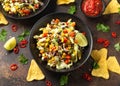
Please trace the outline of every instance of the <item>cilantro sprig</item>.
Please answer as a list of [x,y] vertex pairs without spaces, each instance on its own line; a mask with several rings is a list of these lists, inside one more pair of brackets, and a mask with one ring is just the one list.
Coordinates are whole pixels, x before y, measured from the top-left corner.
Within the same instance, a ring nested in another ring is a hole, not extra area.
[[21,41],[25,39],[25,37],[29,35],[30,33],[30,31],[28,30],[26,30],[23,32],[19,35],[18,35],[17,39],[18,37],[18,41]]
[[68,76],[71,74],[66,74],[68,75],[62,75],[60,78],[60,86],[64,86],[67,85],[68,81]]
[[118,13],[120,14],[120,6],[118,9]]
[[116,43],[114,46],[114,47],[116,51],[120,51],[120,43]]
[[93,69],[98,69],[99,67],[98,63],[94,61],[92,67],[93,65]]
[[28,63],[28,59],[22,54],[20,54],[19,58],[19,62],[23,64],[27,64]]
[[96,26],[97,30],[100,31],[105,32],[109,32],[110,31],[110,27],[107,25],[100,23],[99,22]]
[[2,29],[0,33],[0,41],[5,41],[7,36],[7,31],[4,29]]
[[70,6],[69,10],[68,8],[68,13],[73,14],[76,12],[76,6],[74,5],[75,6]]

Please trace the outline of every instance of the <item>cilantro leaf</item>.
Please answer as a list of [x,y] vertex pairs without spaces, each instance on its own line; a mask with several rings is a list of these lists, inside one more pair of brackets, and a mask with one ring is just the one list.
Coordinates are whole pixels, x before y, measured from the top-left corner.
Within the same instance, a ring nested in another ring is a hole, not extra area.
[[120,51],[120,43],[116,43],[114,46],[114,47],[116,51]]
[[68,13],[73,14],[76,12],[76,6],[70,6],[69,10],[68,8]]
[[28,63],[28,59],[22,54],[20,54],[19,58],[19,62],[23,64],[27,64]]
[[120,14],[120,6],[118,9],[118,13]]
[[21,41],[25,39],[25,37],[29,35],[30,34],[29,30],[25,30],[24,32],[19,35],[18,35],[17,39],[18,37],[18,41]]
[[0,41],[5,41],[7,36],[7,31],[4,29],[2,29],[0,33]]
[[68,82],[68,75],[62,75],[60,78],[60,86],[63,86],[67,84]]
[[110,30],[110,27],[101,23],[98,23],[96,27],[98,31],[107,32],[111,31]]
[[93,66],[92,64],[93,68],[94,69],[98,69],[99,67],[98,63],[94,61]]

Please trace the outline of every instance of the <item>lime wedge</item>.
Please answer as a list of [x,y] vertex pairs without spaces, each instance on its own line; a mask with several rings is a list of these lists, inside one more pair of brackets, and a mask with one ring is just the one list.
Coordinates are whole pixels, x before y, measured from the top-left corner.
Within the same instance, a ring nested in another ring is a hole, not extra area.
[[86,37],[81,33],[77,33],[75,37],[75,41],[76,39],[78,41],[78,45],[82,47],[84,47],[88,45],[88,42]]
[[15,37],[10,38],[7,42],[6,40],[6,43],[4,44],[4,48],[7,50],[12,50],[16,45],[16,41]]

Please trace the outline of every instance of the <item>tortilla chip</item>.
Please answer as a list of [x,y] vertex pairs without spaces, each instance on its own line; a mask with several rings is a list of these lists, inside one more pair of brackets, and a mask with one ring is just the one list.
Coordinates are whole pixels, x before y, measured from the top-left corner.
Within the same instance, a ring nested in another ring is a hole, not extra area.
[[42,80],[46,77],[45,76],[42,71],[37,64],[35,60],[32,59],[29,70],[28,69],[28,74],[26,80],[29,81],[38,80]]
[[8,23],[8,22],[2,13],[0,11],[0,24],[2,24],[7,25]]
[[102,58],[106,59],[107,58],[107,54],[108,50],[105,48],[103,48],[99,50],[93,50],[91,53],[91,57],[97,62]]
[[99,67],[100,68],[94,69],[93,69],[91,74],[94,76],[99,77],[101,77],[105,79],[109,79],[109,74],[107,66],[107,62],[106,59],[102,58],[101,58],[98,63]]
[[115,56],[109,56],[108,60],[107,61],[108,68],[109,70],[118,74],[120,74],[120,66]]
[[117,0],[111,0],[105,9],[105,10],[103,14],[103,15],[108,14],[118,13],[119,11],[120,5]]
[[75,2],[75,0],[57,0],[57,4],[60,5],[65,4],[69,4]]

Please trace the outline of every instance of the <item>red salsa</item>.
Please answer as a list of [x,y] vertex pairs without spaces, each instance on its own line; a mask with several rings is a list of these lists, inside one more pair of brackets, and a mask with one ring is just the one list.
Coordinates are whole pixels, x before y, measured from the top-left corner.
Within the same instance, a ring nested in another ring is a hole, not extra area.
[[102,0],[84,0],[82,3],[82,11],[88,16],[94,17],[99,15],[101,12],[103,8],[103,4]]

